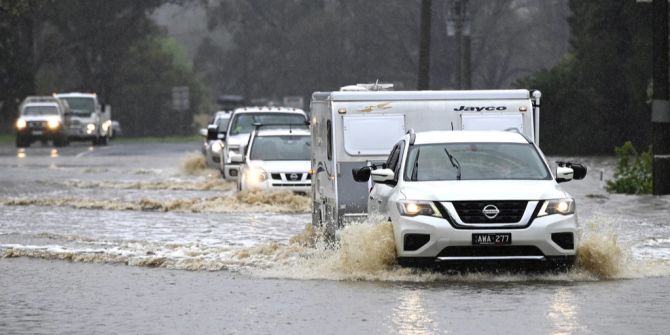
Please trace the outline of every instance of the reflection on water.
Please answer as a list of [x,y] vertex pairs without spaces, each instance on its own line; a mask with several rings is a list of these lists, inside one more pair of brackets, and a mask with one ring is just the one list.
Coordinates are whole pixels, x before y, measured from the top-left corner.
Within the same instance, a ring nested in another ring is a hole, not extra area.
[[391,321],[395,327],[394,332],[405,335],[411,335],[434,334],[438,329],[437,325],[431,317],[431,313],[427,312],[423,305],[422,299],[423,295],[422,291],[414,290],[405,290],[398,296],[398,304],[393,310]]
[[552,301],[548,315],[549,320],[552,324],[554,328],[553,335],[563,335],[572,334],[576,331],[578,326],[577,313],[574,294],[570,289],[564,287],[556,290],[552,298]]
[[56,158],[60,155],[59,154],[57,149],[51,149],[50,156],[50,157],[55,158]]
[[19,148],[17,151],[17,158],[25,158],[26,156],[26,152],[25,148]]

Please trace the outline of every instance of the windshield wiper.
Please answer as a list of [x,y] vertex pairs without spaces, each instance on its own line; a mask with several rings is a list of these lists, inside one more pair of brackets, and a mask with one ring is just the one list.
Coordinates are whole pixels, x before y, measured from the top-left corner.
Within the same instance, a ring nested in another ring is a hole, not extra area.
[[450,154],[446,147],[445,146],[444,150],[450,161],[453,167],[457,168],[457,180],[461,180],[461,168],[460,164],[457,159]]
[[420,149],[417,149],[417,155],[416,155],[414,163],[412,172],[410,180],[415,181],[417,180],[418,160],[419,162]]

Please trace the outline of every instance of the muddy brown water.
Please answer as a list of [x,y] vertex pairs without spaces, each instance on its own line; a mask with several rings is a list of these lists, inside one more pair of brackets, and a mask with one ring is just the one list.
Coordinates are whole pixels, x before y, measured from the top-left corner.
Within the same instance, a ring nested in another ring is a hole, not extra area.
[[77,145],[57,150],[39,146],[20,151],[8,146],[0,147],[0,289],[0,333],[321,333],[391,333],[414,334],[453,333],[666,333],[669,326],[670,278],[670,197],[611,195],[603,191],[604,179],[611,177],[614,160],[607,158],[581,158],[590,169],[586,181],[562,184],[575,196],[582,226],[579,268],[562,274],[485,273],[448,274],[404,269],[395,266],[390,225],[372,222],[350,227],[342,234],[341,248],[334,249],[313,241],[307,199],[284,194],[264,195],[236,195],[232,186],[220,181],[215,171],[203,170],[192,163],[197,144],[153,144],[114,145],[98,148]]

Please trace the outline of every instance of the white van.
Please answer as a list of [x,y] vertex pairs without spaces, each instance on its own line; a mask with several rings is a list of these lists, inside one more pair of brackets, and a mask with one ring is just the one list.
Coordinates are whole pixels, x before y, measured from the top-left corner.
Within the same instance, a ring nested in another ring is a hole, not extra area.
[[369,91],[369,87],[359,86],[361,90],[353,90],[313,93],[311,104],[312,152],[311,158],[313,214],[313,223],[317,225],[326,224],[327,232],[331,234],[348,222],[362,220],[367,217],[367,204],[371,182],[367,185],[355,182],[351,171],[360,167],[384,162],[395,144],[411,127],[417,131],[444,130],[516,130],[537,144],[539,140],[539,105],[541,95],[540,91],[517,90],[431,91]]

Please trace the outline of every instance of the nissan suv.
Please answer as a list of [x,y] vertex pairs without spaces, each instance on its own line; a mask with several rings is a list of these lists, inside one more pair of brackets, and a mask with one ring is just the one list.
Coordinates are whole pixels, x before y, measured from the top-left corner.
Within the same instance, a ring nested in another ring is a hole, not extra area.
[[371,215],[379,215],[392,221],[398,264],[406,266],[462,265],[516,263],[520,262],[547,265],[553,268],[566,268],[574,265],[578,240],[578,222],[573,197],[561,188],[559,183],[575,179],[583,179],[587,169],[579,164],[559,162],[554,176],[537,145],[518,132],[490,131],[436,131],[416,133],[410,131],[394,146],[386,163],[378,167],[367,167],[353,170],[356,181],[367,182],[370,175],[374,183],[369,195],[368,208]]
[[240,177],[238,181],[238,190],[283,190],[306,194],[311,189],[311,177],[308,172],[310,168],[311,140],[309,129],[304,126],[257,126],[256,130],[252,132],[247,150],[240,166]]

